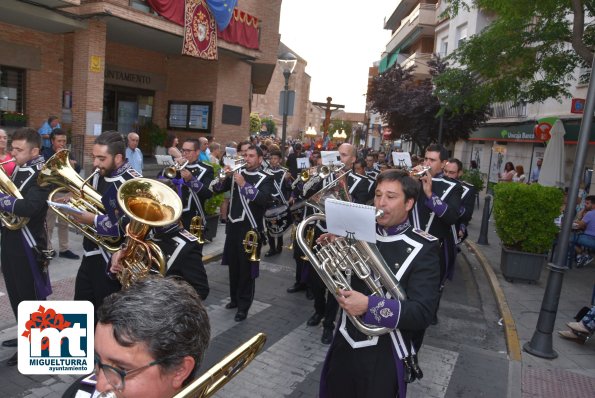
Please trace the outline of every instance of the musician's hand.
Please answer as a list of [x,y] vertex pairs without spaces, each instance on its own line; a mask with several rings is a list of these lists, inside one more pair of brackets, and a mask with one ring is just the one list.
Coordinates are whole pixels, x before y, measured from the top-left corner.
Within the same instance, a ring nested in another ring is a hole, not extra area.
[[424,193],[428,199],[432,197],[432,177],[428,172],[421,177],[419,178],[422,182],[422,186]]
[[69,161],[70,163],[73,168],[77,165],[77,161],[72,159],[69,159]]
[[289,172],[285,172],[284,176],[282,177],[286,180],[289,180],[293,178],[291,174]]
[[241,188],[245,185],[246,182],[245,179],[241,173],[235,173],[234,176],[235,183]]
[[113,254],[110,261],[110,272],[114,274],[116,274],[122,271],[123,267],[121,263],[122,256],[124,253],[124,249],[121,249]]
[[76,213],[74,212],[70,213],[70,219],[76,221],[77,223],[89,225],[93,225],[95,217],[95,214],[90,212],[83,211],[82,213]]
[[183,181],[189,182],[192,178],[193,176],[191,172],[186,169],[182,169],[180,172],[181,177],[185,180]]
[[321,235],[316,241],[317,244],[327,244],[334,241],[337,237],[337,236],[331,233],[325,233]]
[[366,313],[368,309],[368,296],[356,291],[349,290],[345,290],[339,289],[340,296],[336,297],[338,303],[349,315],[354,316],[360,316]]
[[289,207],[290,206],[291,206],[295,203],[295,199],[294,197],[290,197],[288,200]]

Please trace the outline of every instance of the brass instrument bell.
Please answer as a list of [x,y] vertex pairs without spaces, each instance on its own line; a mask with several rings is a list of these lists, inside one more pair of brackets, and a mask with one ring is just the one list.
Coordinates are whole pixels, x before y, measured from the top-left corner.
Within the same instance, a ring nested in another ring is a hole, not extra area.
[[191,219],[191,222],[189,226],[189,232],[197,238],[197,243],[202,244],[206,243],[205,242],[203,235],[205,228],[202,221],[202,217],[197,215]]
[[260,259],[257,254],[258,250],[259,241],[258,232],[254,230],[251,230],[246,233],[245,238],[242,242],[244,246],[245,252],[250,255],[249,261],[253,261],[257,262],[261,260]]

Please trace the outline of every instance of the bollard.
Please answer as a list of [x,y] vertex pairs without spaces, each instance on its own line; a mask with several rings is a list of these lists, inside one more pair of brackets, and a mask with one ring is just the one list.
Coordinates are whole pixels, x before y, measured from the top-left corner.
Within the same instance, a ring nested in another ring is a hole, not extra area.
[[490,205],[491,203],[492,195],[486,194],[485,201],[483,211],[480,233],[477,243],[483,245],[488,245],[488,236],[489,220],[491,213],[491,209]]

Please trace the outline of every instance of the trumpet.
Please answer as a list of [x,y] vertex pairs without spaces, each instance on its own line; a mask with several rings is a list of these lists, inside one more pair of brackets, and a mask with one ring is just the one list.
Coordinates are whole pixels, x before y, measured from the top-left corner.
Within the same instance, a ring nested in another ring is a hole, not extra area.
[[250,255],[249,261],[253,261],[256,262],[261,261],[257,254],[258,250],[259,240],[258,236],[258,232],[254,230],[251,230],[246,233],[245,238],[242,242],[243,243],[245,252]]
[[187,159],[184,163],[180,164],[176,162],[172,165],[167,167],[163,170],[163,175],[167,178],[172,179],[176,177],[177,173],[178,172],[182,170],[187,166],[188,162],[188,160]]
[[412,168],[407,170],[410,176],[413,177],[422,177],[432,168],[429,166],[421,166],[421,168],[420,170],[416,170]]
[[316,184],[321,181],[325,179],[330,175],[337,172],[337,173],[343,170],[345,166],[342,162],[338,164],[324,165],[317,167],[315,172],[311,173],[308,170],[308,175],[303,187],[304,197],[308,191]]
[[197,243],[199,244],[203,244],[206,242],[203,238],[203,232],[205,228],[202,221],[202,217],[197,215],[192,218],[189,227],[189,232],[197,238]]
[[[18,199],[23,199],[22,195],[11,179],[6,173],[3,167],[0,167],[0,192],[16,197]],[[17,230],[26,225],[30,218],[20,217],[8,212],[0,212],[0,218],[8,230]],[[12,162],[17,161],[14,158],[0,163],[0,166]]]
[[246,166],[245,158],[241,157],[237,157],[239,158],[236,158],[236,163],[230,170],[226,172],[224,168],[221,168],[219,172],[218,177],[211,181],[209,188],[212,189],[212,187],[218,183],[226,178],[228,173],[232,174],[239,171]]

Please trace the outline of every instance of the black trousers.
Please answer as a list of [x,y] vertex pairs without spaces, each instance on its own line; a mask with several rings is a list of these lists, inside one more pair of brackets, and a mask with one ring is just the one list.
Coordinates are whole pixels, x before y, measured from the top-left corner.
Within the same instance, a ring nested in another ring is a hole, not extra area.
[[[224,247],[224,251],[228,265],[229,277],[230,301],[238,305],[238,312],[248,312],[254,298],[255,286],[255,279],[252,273],[252,268],[253,264],[249,260],[250,254],[246,253],[243,243],[248,229],[242,226],[242,222],[238,223],[232,223],[228,222],[226,228],[226,238]],[[259,238],[258,257],[260,254],[261,243]]]
[[44,299],[37,296],[33,274],[24,248],[21,236],[21,231],[9,231],[3,227],[1,241],[1,267],[11,307],[16,319],[18,314],[18,306],[21,301],[30,300],[39,300]]
[[329,398],[366,398],[370,397],[379,398],[394,398],[398,396],[398,386],[396,366],[390,341],[390,337],[386,335],[380,337],[376,346],[354,349],[346,342],[342,335],[336,334],[328,361],[328,370],[326,374],[326,381]]
[[309,275],[309,286],[314,296],[314,307],[316,313],[324,317],[323,324],[324,328],[334,328],[334,322],[336,318],[339,306],[333,294],[329,292],[326,286],[316,271],[312,270]]
[[75,289],[74,300],[86,300],[91,302],[94,306],[96,311],[102,303],[105,297],[122,289],[118,279],[112,279],[106,274],[107,266],[102,255],[100,254],[86,257],[84,256],[78,271],[75,282]]

